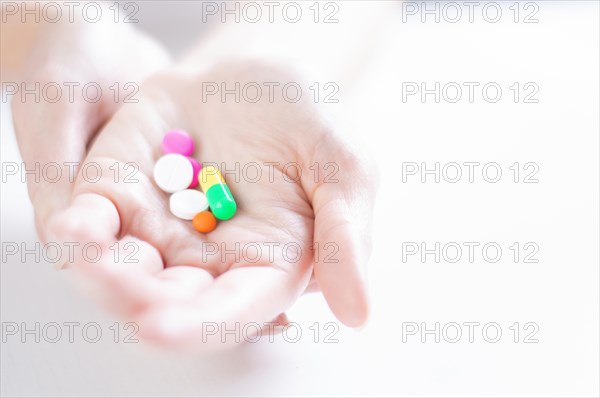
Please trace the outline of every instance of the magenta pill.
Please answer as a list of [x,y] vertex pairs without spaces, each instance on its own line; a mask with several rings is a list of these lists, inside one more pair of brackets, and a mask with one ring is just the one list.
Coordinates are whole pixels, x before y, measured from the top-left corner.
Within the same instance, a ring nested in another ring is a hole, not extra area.
[[192,138],[186,133],[180,130],[172,130],[167,133],[164,137],[162,143],[162,147],[163,153],[167,154],[172,153],[178,154],[186,156],[191,156],[194,151],[194,142]]
[[193,158],[189,157],[188,157],[193,169],[193,176],[192,181],[190,184],[188,188],[193,188],[197,187],[199,183],[198,178],[199,173],[202,167],[200,163]]

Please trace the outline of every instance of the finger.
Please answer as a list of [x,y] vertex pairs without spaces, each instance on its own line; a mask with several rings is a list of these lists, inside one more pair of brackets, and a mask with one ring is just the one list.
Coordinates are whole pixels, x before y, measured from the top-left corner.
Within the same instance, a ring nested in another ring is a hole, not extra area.
[[86,153],[86,147],[101,122],[101,117],[87,104],[76,103],[66,104],[62,101],[54,103],[30,101],[25,103],[15,99],[12,103],[15,132],[27,172],[27,183],[30,197],[34,206],[37,226],[43,240],[47,239],[44,226],[52,215],[68,206],[73,183],[79,166]]
[[213,277],[209,272],[197,267],[179,265],[163,269],[163,264],[159,251],[148,243],[130,236],[126,236],[111,246],[109,250],[99,261],[89,262],[84,261],[77,263],[73,267],[79,277],[80,285],[107,309],[128,318],[135,317],[139,312],[144,311],[150,306],[175,304],[188,301],[207,288],[213,281]]
[[86,193],[75,197],[71,206],[53,216],[48,228],[51,239],[61,247],[74,247],[69,251],[63,251],[62,261],[75,270],[82,287],[110,309],[122,314],[131,316],[137,311],[157,302],[166,303],[191,299],[204,286],[212,282],[213,278],[208,272],[194,267],[176,266],[163,271],[163,261],[157,249],[144,241],[128,235],[119,240],[120,219],[117,209],[110,200],[98,194]]
[[275,325],[269,323],[290,306],[300,295],[309,275],[309,264],[305,264],[295,269],[266,266],[252,266],[236,268],[221,275],[208,288],[189,303],[180,305],[159,306],[143,313],[137,321],[140,326],[140,334],[147,339],[171,348],[199,351],[221,349],[242,343],[257,330],[263,330]]
[[[115,241],[119,233],[120,227],[120,221],[119,214],[113,202],[103,196],[93,193],[86,193],[78,195],[74,198],[70,206],[64,210],[53,215],[47,223],[47,236],[49,241],[63,245],[70,242],[74,242],[83,245],[92,245],[96,244],[103,247],[108,246]],[[62,261],[66,261],[63,257]]]
[[334,137],[326,137],[315,150],[312,157],[314,164],[324,165],[330,164],[335,172],[327,180],[323,178],[315,180],[313,175],[303,177],[302,181],[313,207],[315,219],[314,247],[316,251],[314,269],[315,278],[332,311],[340,321],[349,326],[357,327],[363,324],[368,316],[368,301],[365,277],[366,266],[371,249],[370,232],[374,197],[377,184],[375,171],[369,167],[366,159],[361,157],[354,151],[345,146]]

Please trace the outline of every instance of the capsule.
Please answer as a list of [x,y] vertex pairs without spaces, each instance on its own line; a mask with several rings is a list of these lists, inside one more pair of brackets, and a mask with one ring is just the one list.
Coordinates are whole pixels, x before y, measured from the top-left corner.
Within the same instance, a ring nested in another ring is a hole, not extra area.
[[198,174],[198,179],[201,189],[206,195],[210,208],[215,217],[220,220],[227,220],[233,217],[237,209],[236,203],[218,168],[210,165],[205,165]]

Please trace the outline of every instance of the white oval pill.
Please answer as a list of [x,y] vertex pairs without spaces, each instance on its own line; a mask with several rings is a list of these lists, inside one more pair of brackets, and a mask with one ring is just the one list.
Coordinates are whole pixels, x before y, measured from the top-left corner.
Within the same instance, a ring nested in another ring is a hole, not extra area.
[[171,213],[179,218],[186,220],[192,220],[197,213],[207,210],[209,206],[208,201],[204,193],[198,190],[192,189],[189,189],[181,191],[175,193],[170,196],[169,204]]
[[177,154],[167,154],[159,159],[155,164],[153,172],[155,182],[162,190],[168,193],[172,193],[184,190],[190,186],[193,178],[193,168],[191,163],[185,156]]

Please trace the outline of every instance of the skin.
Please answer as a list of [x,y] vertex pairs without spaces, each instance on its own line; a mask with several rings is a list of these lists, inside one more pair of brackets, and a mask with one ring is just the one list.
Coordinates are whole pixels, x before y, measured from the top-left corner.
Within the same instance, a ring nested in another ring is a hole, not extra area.
[[[222,101],[218,95],[202,101],[202,82],[226,82],[229,88],[237,82],[302,82],[289,67],[251,60],[235,60],[202,70],[188,63],[169,67],[161,48],[132,33],[116,42],[96,35],[73,38],[68,50],[58,48],[72,57],[44,58],[41,49],[33,52],[39,60],[34,73],[25,74],[30,81],[98,81],[105,85],[115,81],[141,80],[137,103],[118,104],[111,100],[93,104],[60,102],[56,104],[13,101],[13,114],[18,141],[26,164],[71,161],[101,165],[101,180],[91,182],[80,173],[75,181],[28,183],[40,236],[48,242],[96,243],[103,249],[101,259],[92,263],[77,249],[75,259],[66,266],[79,276],[79,285],[110,309],[139,325],[139,335],[162,346],[189,351],[201,351],[235,345],[235,340],[222,343],[219,335],[201,337],[206,323],[226,324],[229,330],[236,324],[286,322],[284,312],[307,290],[321,290],[334,314],[347,326],[361,326],[368,316],[367,294],[362,271],[370,252],[370,224],[376,183],[371,162],[341,138],[335,127],[327,123],[319,108],[306,96],[296,104],[277,98],[272,104],[265,95],[257,103]],[[233,219],[220,223],[215,231],[203,235],[194,230],[191,223],[174,218],[168,210],[168,195],[159,190],[151,178],[154,164],[160,156],[160,143],[165,132],[175,127],[185,130],[194,137],[197,147],[194,158],[228,166],[277,162],[282,165],[294,162],[300,166],[301,178],[276,168],[270,181],[268,167],[262,168],[262,178],[255,182],[241,176],[227,181],[239,207]],[[207,255],[207,246],[233,248],[239,247],[260,247],[259,256]],[[326,183],[322,177],[316,180],[311,167],[316,162],[337,164],[336,182]],[[280,249],[288,243],[301,248],[301,257],[292,261]],[[86,62],[95,56],[86,50],[91,39],[96,40],[93,53],[107,55],[94,63]],[[128,162],[138,168],[133,182],[124,182]],[[338,250],[325,260],[324,244],[334,242]],[[119,42],[128,43],[128,39],[140,44],[119,49]],[[269,258],[268,245],[275,245],[274,258]],[[134,263],[125,259],[135,247]],[[115,164],[119,165],[119,177],[115,183]],[[318,244],[322,251],[317,258],[314,248]],[[79,65],[74,80],[72,64]]]

